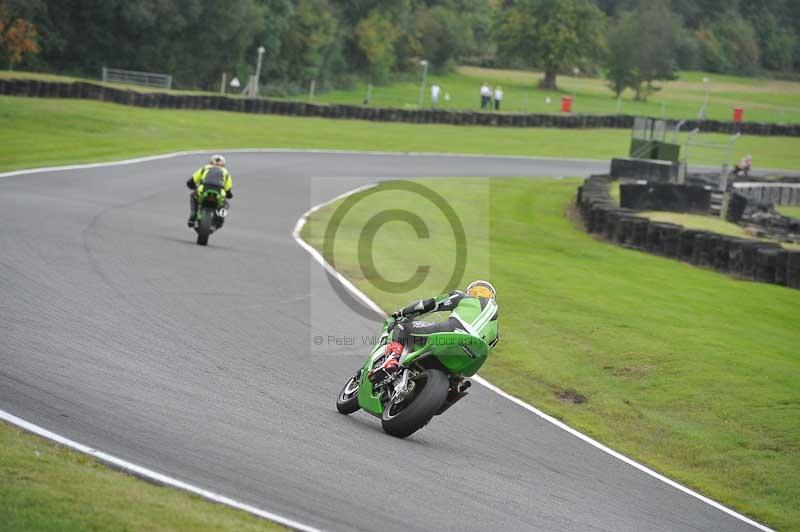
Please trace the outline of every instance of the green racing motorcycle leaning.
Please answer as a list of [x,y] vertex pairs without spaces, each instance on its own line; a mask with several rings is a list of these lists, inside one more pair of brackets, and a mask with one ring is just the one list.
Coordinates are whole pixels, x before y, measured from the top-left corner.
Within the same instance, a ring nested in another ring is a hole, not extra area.
[[197,233],[197,244],[203,246],[207,245],[210,234],[224,225],[228,205],[224,191],[220,187],[204,186],[199,193],[197,198],[198,206],[194,227]]
[[490,346],[479,337],[463,332],[440,332],[427,335],[425,343],[412,351],[406,349],[400,359],[399,369],[382,380],[373,384],[368,377],[371,371],[382,364],[393,326],[408,318],[394,319],[390,317],[384,321],[382,335],[363,366],[345,385],[337,398],[336,405],[339,412],[349,414],[361,409],[380,418],[383,430],[393,436],[404,438],[422,428],[435,416],[441,414],[466,395],[471,383],[466,378],[475,374],[486,360],[490,352]]

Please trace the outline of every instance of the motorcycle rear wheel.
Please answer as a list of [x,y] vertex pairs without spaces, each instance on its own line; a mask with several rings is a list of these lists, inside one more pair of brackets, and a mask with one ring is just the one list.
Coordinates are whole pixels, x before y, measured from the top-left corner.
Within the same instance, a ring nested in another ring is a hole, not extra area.
[[197,244],[203,246],[207,245],[208,239],[211,232],[212,214],[208,212],[204,212],[200,220],[199,225],[197,229],[198,234],[197,237]]
[[428,369],[413,378],[415,386],[410,396],[397,403],[391,401],[386,404],[382,417],[382,428],[388,434],[400,438],[404,438],[412,434],[426,425],[440,409],[446,400],[449,388],[449,379],[445,373],[437,369]]

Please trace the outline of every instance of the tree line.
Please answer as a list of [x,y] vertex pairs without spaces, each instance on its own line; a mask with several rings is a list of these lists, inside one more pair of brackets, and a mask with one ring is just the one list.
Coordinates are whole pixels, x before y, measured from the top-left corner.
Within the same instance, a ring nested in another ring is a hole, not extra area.
[[418,75],[422,58],[438,73],[462,63],[484,66],[542,69],[542,87],[556,88],[558,75],[578,68],[583,72],[606,75],[615,94],[631,87],[639,99],[656,90],[653,81],[674,78],[679,68],[752,75],[768,72],[794,76],[800,69],[800,2],[793,0],[500,0],[0,0],[0,60],[10,67],[96,77],[103,66],[172,74],[177,88],[217,88],[222,72],[245,79],[254,72],[258,46],[265,46],[262,80],[272,92],[289,93],[305,89],[312,79],[320,88],[345,87],[360,79],[379,84],[395,79]]

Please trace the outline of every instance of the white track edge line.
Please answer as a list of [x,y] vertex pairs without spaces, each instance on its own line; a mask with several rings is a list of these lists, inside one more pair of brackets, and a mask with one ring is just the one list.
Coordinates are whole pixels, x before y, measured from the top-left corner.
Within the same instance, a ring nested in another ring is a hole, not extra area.
[[[608,447],[538,409],[532,405],[506,392],[478,375],[475,375],[472,380],[552,424],[598,449],[650,476],[737,519],[765,532],[776,532],[771,529],[669,478]],[[292,234],[295,241],[304,249],[328,272],[335,277],[355,295],[371,308],[381,313],[386,313],[377,304],[329,264],[320,253],[301,238],[300,233],[309,216],[321,208],[338,200],[376,185],[372,184],[359,187],[341,194],[330,200],[314,206],[303,214],[298,221]]]
[[[171,152],[150,156],[112,161],[93,163],[82,163],[70,165],[24,169],[0,173],[0,178],[27,174],[40,173],[125,165],[160,160],[182,156],[196,155],[221,151],[228,153],[305,153],[343,155],[394,156],[427,157],[460,158],[483,158],[538,161],[556,161],[566,163],[605,163],[605,159],[575,158],[565,158],[546,156],[505,155],[490,154],[460,153],[384,151],[301,148],[245,148],[227,149],[200,149]],[[775,168],[763,168],[763,172],[793,172],[797,170]],[[712,166],[698,165],[691,167],[697,169],[706,169],[717,168]]]
[[291,528],[305,532],[321,532],[319,529],[306,525],[292,519],[264,510],[174,478],[138,465],[74,441],[50,431],[4,411],[0,409],[0,419],[27,431],[84,454],[138,476],[155,482],[195,494],[208,500],[252,514]]
[[366,190],[375,186],[374,184],[368,184],[356,188],[339,195],[322,203],[315,205],[305,212],[297,222],[292,233],[293,239],[315,259],[327,272],[333,276],[350,291],[379,314],[385,313],[379,306],[352,283],[332,267],[319,252],[302,239],[300,234],[307,221],[308,216],[320,209],[338,200],[359,192]]
[[112,161],[93,163],[84,163],[69,165],[24,169],[0,173],[0,178],[37,173],[41,173],[124,165],[160,160],[182,156],[196,155],[218,151],[223,151],[227,153],[303,153],[381,156],[445,157],[454,158],[485,158],[539,161],[540,160],[585,163],[604,163],[602,159],[563,158],[540,156],[476,154],[425,152],[402,152],[358,150],[317,149],[267,148],[249,148],[221,149],[208,149],[187,150],[142,157]]

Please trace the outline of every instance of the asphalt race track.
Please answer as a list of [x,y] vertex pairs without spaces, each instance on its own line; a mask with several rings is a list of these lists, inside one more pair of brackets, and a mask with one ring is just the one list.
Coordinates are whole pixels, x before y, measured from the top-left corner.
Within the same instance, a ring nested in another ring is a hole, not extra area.
[[751,526],[631,467],[481,386],[473,386],[471,396],[406,441],[385,436],[378,420],[364,413],[343,417],[333,407],[337,392],[367,354],[363,347],[313,348],[312,336],[375,334],[375,323],[354,315],[332,291],[320,267],[290,236],[297,219],[311,206],[377,178],[429,176],[582,176],[607,170],[607,163],[533,159],[280,152],[227,154],[235,181],[232,211],[224,230],[211,236],[207,249],[194,244],[194,232],[185,227],[188,205],[187,176],[208,157],[189,155],[135,164],[2,177],[0,197],[0,408],[59,434],[146,467],[312,526],[330,530],[481,530],[641,531],[754,530]]

